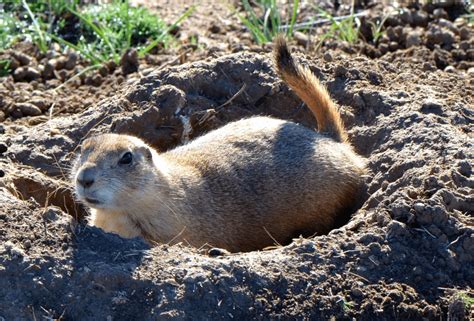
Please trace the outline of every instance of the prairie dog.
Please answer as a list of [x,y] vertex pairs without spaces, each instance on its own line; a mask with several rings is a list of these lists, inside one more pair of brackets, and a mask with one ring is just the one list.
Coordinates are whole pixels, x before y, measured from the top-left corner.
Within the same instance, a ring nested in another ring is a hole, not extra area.
[[310,71],[295,63],[282,37],[275,42],[274,60],[278,73],[308,106],[317,118],[319,133],[293,122],[261,116],[235,121],[165,153],[159,153],[137,137],[115,134],[105,134],[85,140],[72,172],[77,198],[91,208],[90,224],[128,238],[141,236],[150,241],[165,243],[183,241],[197,247],[207,244],[235,252],[261,249],[277,242],[284,244],[301,234],[327,233],[341,214],[354,204],[362,189],[365,170],[365,160],[356,154],[347,142],[347,135],[338,112],[327,91]]

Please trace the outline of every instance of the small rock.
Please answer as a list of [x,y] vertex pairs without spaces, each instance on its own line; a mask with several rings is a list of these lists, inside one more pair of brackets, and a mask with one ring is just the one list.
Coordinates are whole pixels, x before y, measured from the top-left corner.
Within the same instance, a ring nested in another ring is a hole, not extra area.
[[454,33],[452,31],[448,30],[444,30],[442,33],[442,44],[449,47],[454,43],[455,39]]
[[407,35],[406,42],[406,48],[409,48],[414,46],[418,46],[421,44],[421,40],[420,33],[416,31],[412,31]]
[[297,31],[295,32],[294,33],[294,37],[298,44],[302,46],[306,46],[308,43],[309,39],[307,35],[301,32]]
[[461,40],[469,40],[470,38],[471,29],[465,26],[466,27],[462,27],[459,31],[459,33]]
[[470,49],[471,47],[471,45],[469,41],[465,40],[459,43],[459,49],[466,51]]
[[443,113],[443,105],[435,99],[433,98],[428,98],[424,100],[423,100],[421,104],[420,112],[424,113],[425,114],[431,114],[442,115]]
[[117,63],[116,65],[115,61],[111,60],[107,62],[106,65],[109,71],[109,73],[113,73],[117,67]]
[[415,26],[422,27],[426,27],[428,23],[428,14],[423,11],[419,10],[412,13],[413,25]]
[[463,175],[463,176],[470,177],[472,173],[472,167],[470,163],[466,160],[462,160],[458,162],[458,169],[459,173]]
[[468,60],[473,61],[474,59],[474,48],[472,49],[470,49],[466,50],[466,55]]
[[413,20],[411,11],[409,9],[403,8],[402,10],[401,8],[400,19],[401,19],[403,23],[408,24],[413,24]]
[[109,68],[107,66],[103,65],[98,69],[99,74],[103,77],[106,77],[109,73]]
[[448,14],[447,13],[444,9],[440,8],[436,8],[433,12],[433,14],[434,18],[438,19],[442,18],[446,19],[448,18]]
[[345,77],[347,73],[348,69],[341,65],[338,65],[335,69],[335,71],[334,72],[336,77]]
[[230,254],[230,252],[224,249],[218,248],[212,248],[208,250],[208,255],[212,257],[225,256]]
[[470,77],[474,77],[474,67],[470,67],[467,71],[467,73]]
[[445,45],[449,45],[453,43],[454,39],[454,34],[448,30],[440,28],[440,27],[436,25],[432,25],[426,34],[427,42],[427,44],[432,45],[436,44]]
[[8,146],[4,143],[0,143],[0,154],[1,154],[5,153],[8,149]]
[[139,64],[137,51],[134,49],[128,49],[123,55],[121,58],[120,63],[123,75],[127,75],[138,71]]
[[393,220],[388,224],[387,229],[387,238],[395,238],[404,237],[409,235],[409,232],[405,224],[395,220]]
[[424,62],[422,68],[425,71],[432,71],[436,70],[436,67],[432,64],[429,62]]
[[68,78],[68,74],[69,74],[67,70],[66,69],[63,69],[59,70],[55,70],[54,73],[55,77],[63,82]]
[[454,73],[456,71],[455,67],[454,67],[450,65],[446,67],[445,67],[444,71],[450,73]]
[[55,66],[50,63],[50,61],[49,61],[44,65],[39,65],[39,69],[41,70],[42,77],[46,79],[50,79],[53,78],[54,74]]
[[64,67],[65,69],[70,70],[74,69],[75,66],[78,60],[78,54],[72,51],[71,50],[64,61]]
[[[6,117],[4,111],[1,111],[0,109],[0,122],[3,122],[4,121]],[[4,133],[4,129],[2,126],[3,132],[0,132],[0,134],[3,134]]]
[[327,62],[331,62],[333,61],[333,57],[332,57],[331,53],[327,52],[325,52],[323,56],[323,59]]
[[32,59],[31,57],[26,54],[22,52],[13,52],[12,55],[20,64],[21,66],[25,66],[29,65]]
[[393,41],[398,41],[399,39],[399,35],[396,33],[394,28],[390,26],[386,28],[386,34],[390,42]]
[[389,45],[386,43],[380,43],[379,45],[379,49],[382,55],[388,52],[389,50]]
[[438,21],[438,25],[444,28],[448,29],[452,32],[456,34],[459,34],[459,29],[450,21],[445,19],[441,19]]
[[25,103],[27,102],[23,103],[17,103],[16,102],[15,107],[19,109],[23,115],[24,116],[37,116],[42,114],[42,113],[41,109],[34,105],[30,103]]
[[221,33],[221,29],[222,30],[220,25],[214,22],[212,22],[208,30],[212,33],[217,34]]
[[351,294],[356,297],[361,298],[363,297],[363,291],[361,289],[357,288],[353,288],[351,291]]
[[51,104],[50,103],[47,99],[40,97],[34,97],[28,102],[30,103],[41,109],[41,111],[45,111],[49,108]]
[[85,84],[92,86],[99,86],[102,84],[103,78],[100,74],[96,74],[86,77],[85,82]]
[[40,75],[39,71],[32,67],[20,67],[15,70],[13,74],[13,77],[15,81],[23,81],[23,80],[27,81],[31,81],[40,78],[41,74]]
[[64,65],[65,59],[58,58],[55,58],[51,59],[46,63],[52,66],[54,70],[58,70],[63,69]]
[[395,51],[399,49],[399,44],[397,42],[393,41],[389,43],[389,50],[391,51]]
[[423,203],[419,202],[418,202],[413,205],[413,206],[416,212],[421,213],[425,210],[425,205]]

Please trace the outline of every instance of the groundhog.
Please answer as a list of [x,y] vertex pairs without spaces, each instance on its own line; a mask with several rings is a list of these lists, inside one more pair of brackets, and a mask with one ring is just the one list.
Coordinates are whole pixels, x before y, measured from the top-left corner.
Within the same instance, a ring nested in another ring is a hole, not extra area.
[[77,199],[91,208],[90,224],[127,238],[140,236],[151,242],[168,243],[182,242],[197,247],[205,245],[222,248],[234,252],[260,249],[277,244],[287,244],[295,236],[328,233],[356,202],[364,186],[365,160],[354,152],[350,144],[338,111],[327,91],[310,70],[296,63],[289,52],[285,40],[279,37],[275,43],[274,58],[277,73],[307,105],[317,119],[318,132],[289,121],[260,116],[235,121],[208,133],[184,145],[160,154],[138,137],[116,134],[105,134],[85,140],[72,172]]

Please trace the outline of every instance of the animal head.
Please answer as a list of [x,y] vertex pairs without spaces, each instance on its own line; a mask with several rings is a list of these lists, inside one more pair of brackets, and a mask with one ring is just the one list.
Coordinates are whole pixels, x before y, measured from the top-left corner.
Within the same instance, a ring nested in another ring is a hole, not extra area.
[[153,163],[154,152],[148,145],[138,138],[126,135],[110,134],[105,134],[87,139],[82,143],[81,152],[74,165],[72,172],[72,179],[78,200],[93,208],[112,209],[118,209],[124,207],[132,199],[136,200],[144,190],[147,182],[152,180],[152,175],[155,175]]

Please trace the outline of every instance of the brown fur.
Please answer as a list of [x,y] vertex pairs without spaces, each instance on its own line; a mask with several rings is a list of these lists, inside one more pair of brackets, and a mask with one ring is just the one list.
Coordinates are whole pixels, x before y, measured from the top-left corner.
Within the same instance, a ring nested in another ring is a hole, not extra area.
[[[277,242],[284,244],[300,234],[327,233],[356,200],[363,186],[362,176],[365,172],[365,160],[354,153],[350,145],[345,142],[347,137],[336,109],[325,89],[309,71],[295,64],[281,38],[277,43],[275,55],[278,71],[316,115],[320,129],[330,137],[291,122],[267,117],[255,117],[234,122],[168,152],[159,154],[138,138],[125,135],[108,134],[85,140],[81,157],[76,162],[73,174],[78,199],[92,207],[91,224],[126,237],[142,236],[149,240],[165,243],[183,241],[197,247],[207,244],[235,251],[245,251],[264,248]],[[132,153],[133,161],[129,164],[122,164],[126,153]],[[90,179],[89,186],[82,185],[86,178]]]

